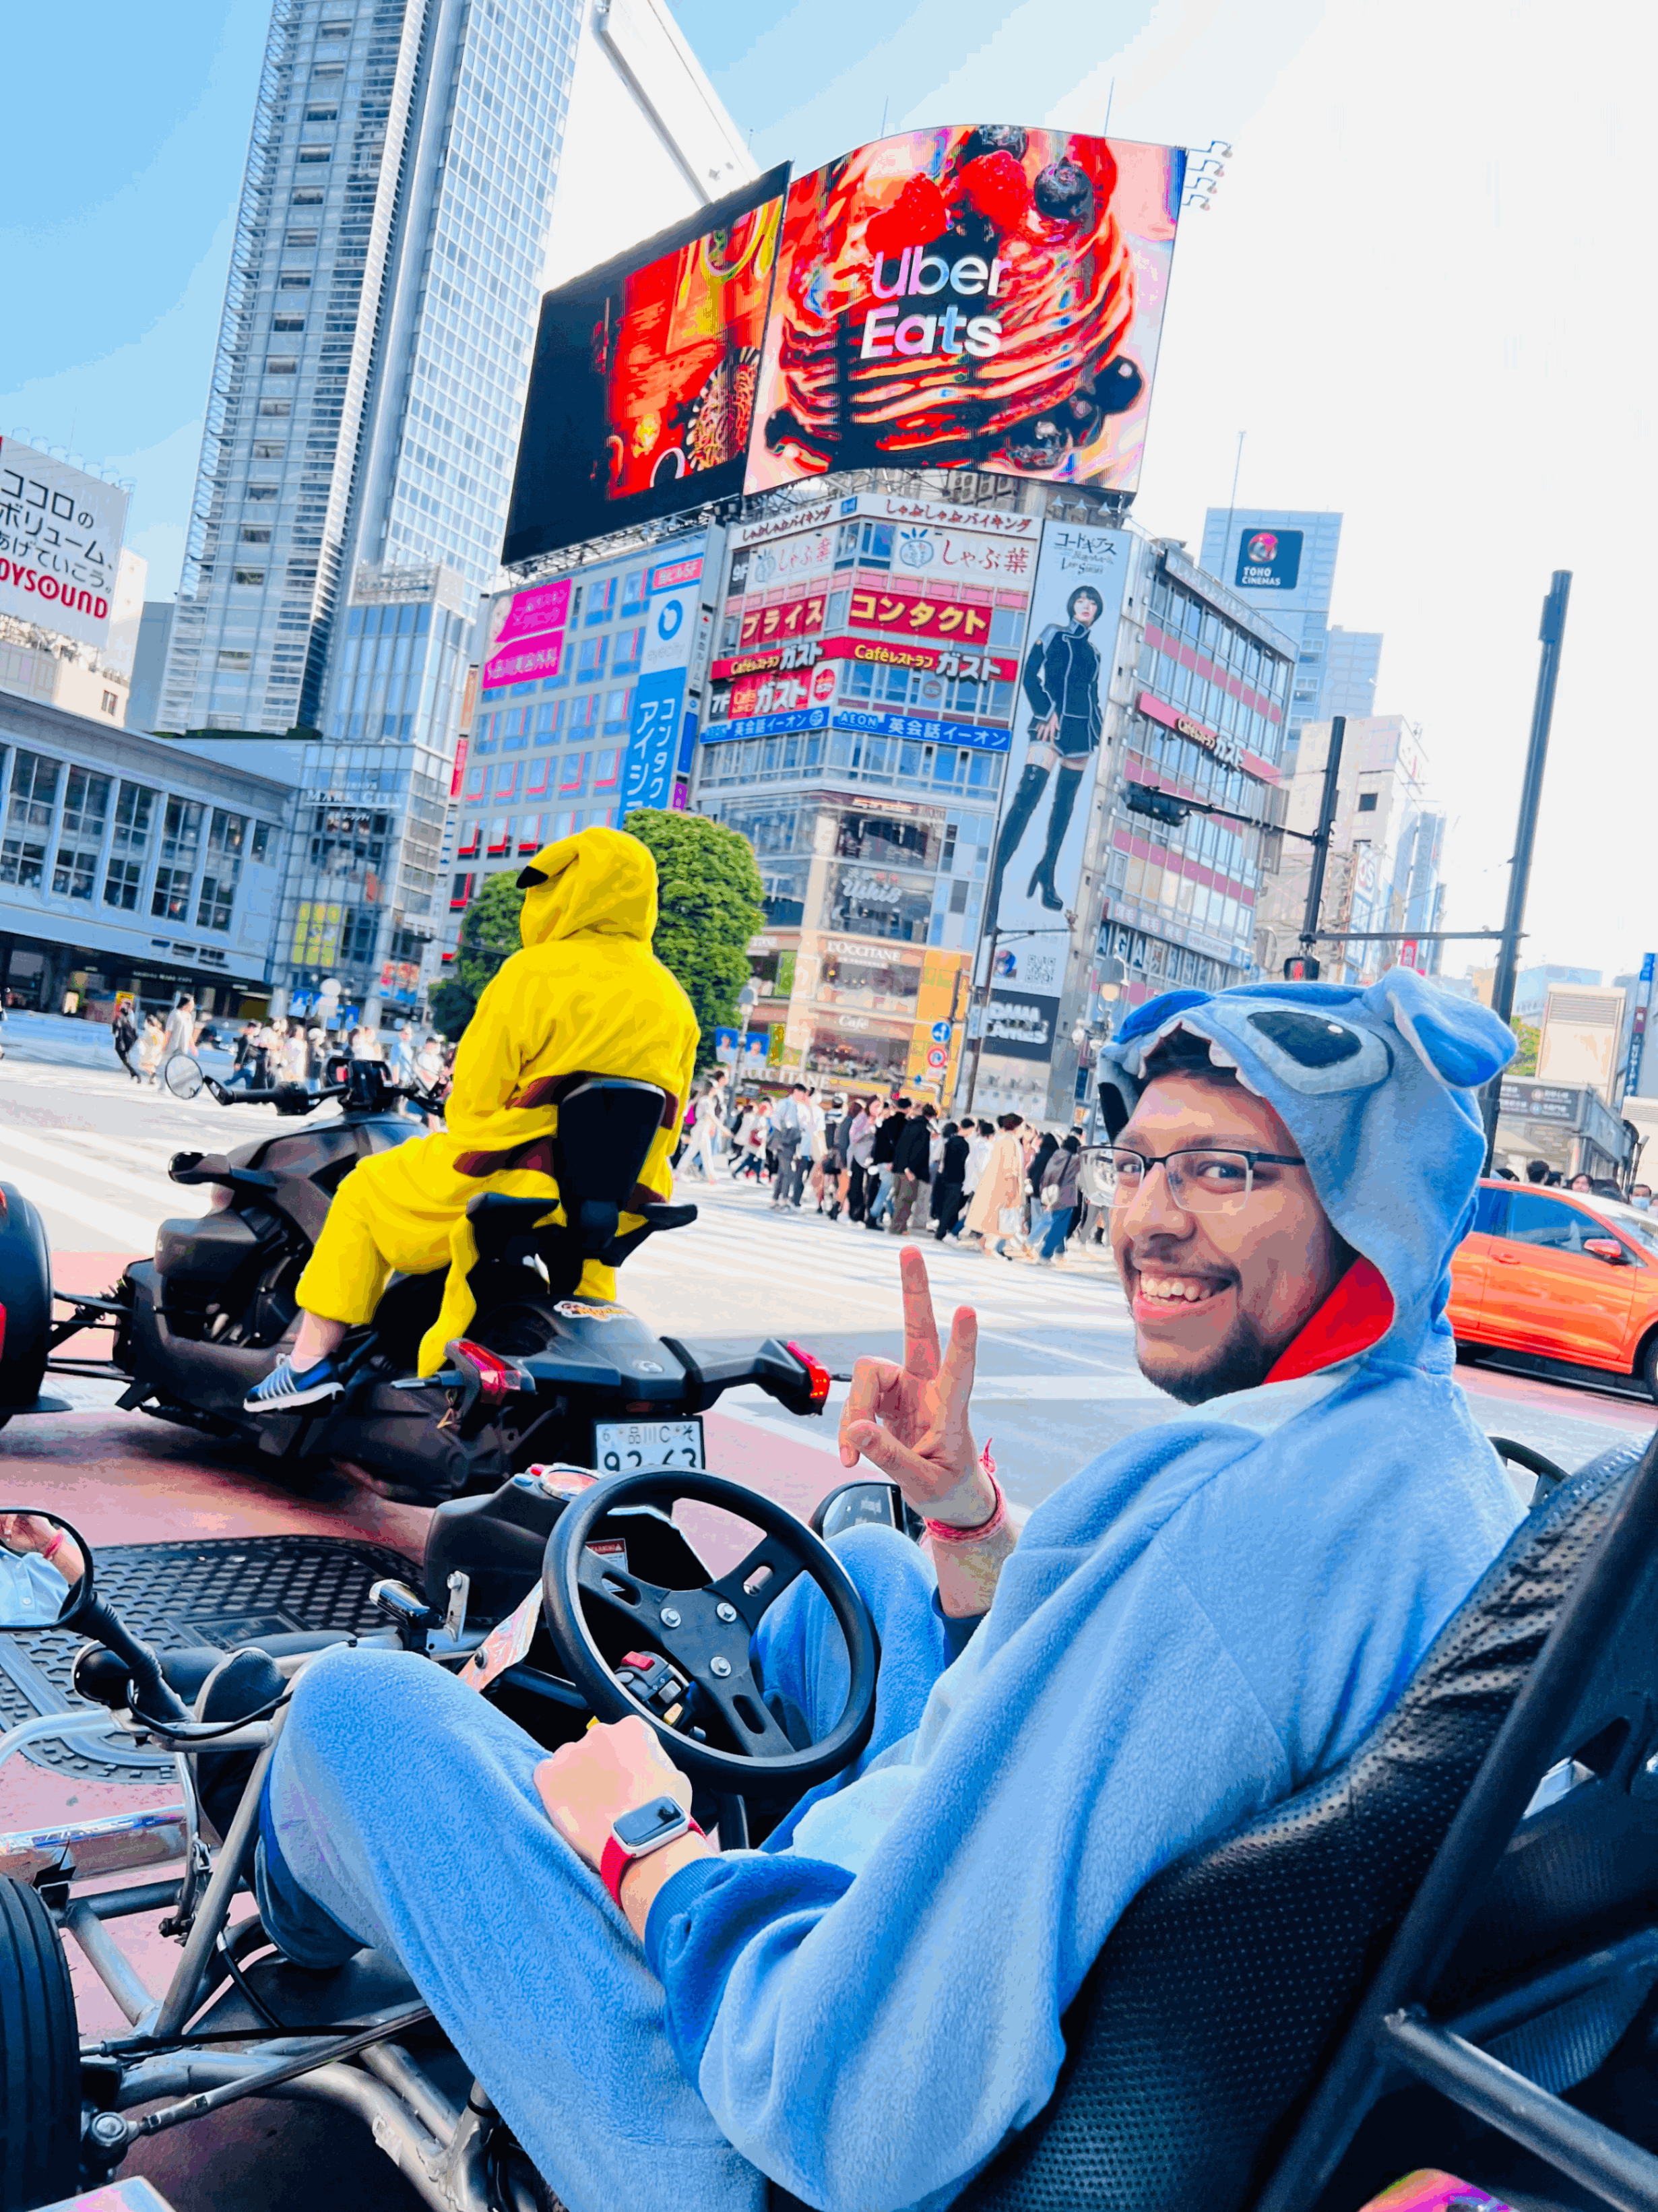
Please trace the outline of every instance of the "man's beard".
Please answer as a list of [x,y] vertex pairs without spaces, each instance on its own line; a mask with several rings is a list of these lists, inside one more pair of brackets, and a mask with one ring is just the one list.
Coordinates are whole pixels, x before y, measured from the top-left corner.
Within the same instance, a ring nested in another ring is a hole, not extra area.
[[1180,1402],[1192,1407],[1233,1392],[1254,1388],[1264,1382],[1281,1349],[1266,1343],[1253,1317],[1241,1313],[1225,1337],[1217,1345],[1209,1358],[1199,1366],[1184,1368],[1171,1376],[1154,1371],[1137,1346],[1137,1360],[1145,1378]]

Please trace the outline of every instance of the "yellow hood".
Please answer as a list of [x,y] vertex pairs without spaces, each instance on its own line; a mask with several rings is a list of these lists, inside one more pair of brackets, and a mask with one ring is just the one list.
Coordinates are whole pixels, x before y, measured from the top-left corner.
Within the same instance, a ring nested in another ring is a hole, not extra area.
[[592,827],[541,848],[516,879],[526,891],[520,923],[522,944],[528,949],[585,932],[651,942],[658,918],[657,872],[653,856],[637,838],[607,827]]

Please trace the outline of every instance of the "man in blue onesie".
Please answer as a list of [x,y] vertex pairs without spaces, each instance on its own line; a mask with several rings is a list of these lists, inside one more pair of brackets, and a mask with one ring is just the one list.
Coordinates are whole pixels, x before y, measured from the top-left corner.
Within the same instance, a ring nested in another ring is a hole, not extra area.
[[[1396,1700],[1437,1632],[1517,1523],[1518,1505],[1456,1382],[1446,1306],[1450,1256],[1469,1223],[1484,1143],[1474,1093],[1513,1051],[1496,1018],[1397,969],[1368,990],[1293,984],[1168,994],[1134,1013],[1104,1055],[1115,1142],[1101,1174],[1142,1369],[1184,1408],[1110,1448],[1045,1499],[1017,1536],[969,1429],[975,1318],[959,1310],[941,1358],[919,1253],[905,1253],[906,1362],[860,1361],[841,1425],[842,1462],[874,1461],[933,1525],[925,1552],[889,1531],[854,1531],[838,1548],[874,1615],[883,1652],[874,1738],[855,1767],[805,1797],[759,1850],[721,1854],[692,1834],[633,1864],[613,1905],[593,1870],[616,1818],[685,1783],[639,1720],[597,1729],[551,1756],[436,1667],[404,1654],[332,1652],[302,1678],[266,1787],[258,1882],[267,1929],[295,1960],[323,1966],[367,1942],[397,1956],[569,2212],[764,2212],[767,2175],[829,2212],[941,2208],[1050,2095],[1063,2052],[1060,2018],[1128,1900],[1169,1859],[1235,1828],[1341,1762]],[[756,1650],[768,1695],[825,1733],[844,1700],[844,1656],[820,1597],[797,1581],[763,1622]]]

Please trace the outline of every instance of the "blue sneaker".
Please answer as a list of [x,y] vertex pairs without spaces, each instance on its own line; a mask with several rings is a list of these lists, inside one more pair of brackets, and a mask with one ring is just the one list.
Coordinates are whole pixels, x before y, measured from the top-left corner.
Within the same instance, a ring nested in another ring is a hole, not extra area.
[[330,1400],[342,1394],[343,1386],[331,1359],[326,1358],[297,1373],[289,1357],[282,1357],[270,1373],[248,1392],[243,1402],[243,1411],[252,1413],[286,1413]]

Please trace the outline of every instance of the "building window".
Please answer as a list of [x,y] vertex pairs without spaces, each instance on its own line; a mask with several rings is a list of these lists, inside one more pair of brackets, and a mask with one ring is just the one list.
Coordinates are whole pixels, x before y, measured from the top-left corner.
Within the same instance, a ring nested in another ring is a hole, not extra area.
[[50,757],[20,750],[15,754],[8,819],[11,828],[50,828],[56,802],[60,763]]
[[286,399],[262,399],[259,405],[259,415],[264,417],[286,417],[291,416],[292,402]]
[[601,638],[597,640],[582,640],[578,647],[576,681],[582,683],[593,682],[604,675],[608,639]]
[[127,911],[135,911],[143,876],[143,856],[148,844],[155,794],[155,791],[125,781],[121,784],[116,807],[111,862],[106,877],[104,903]]
[[622,580],[621,611],[624,616],[643,611],[647,599],[645,570],[637,570],[629,574]]
[[246,817],[216,808],[210,820],[206,862],[197,905],[197,927],[222,931],[229,927],[247,828]]
[[613,675],[619,676],[636,672],[640,667],[645,632],[644,626],[641,625],[616,634],[611,665]]
[[275,827],[270,823],[259,822],[254,824],[250,846],[250,860],[256,864],[265,864],[271,842],[276,834]]
[[0,842],[0,883],[15,884],[21,888],[39,889],[42,884],[46,848],[44,842],[8,835]]
[[268,356],[265,365],[265,374],[274,376],[289,376],[297,374],[298,364],[297,356]]
[[1370,812],[1376,811],[1379,795],[1376,791],[1360,793],[1357,797],[1357,812]]
[[586,590],[584,621],[586,627],[596,626],[610,619],[615,611],[618,579],[613,574],[590,581]]
[[261,568],[251,568],[237,567],[234,571],[234,580],[236,585],[250,586],[263,586],[266,579],[266,571]]
[[189,895],[200,842],[200,833],[204,808],[202,804],[169,796],[167,802],[161,851],[161,864],[157,870],[151,905],[152,915],[174,921],[188,921]]
[[90,902],[94,894],[99,851],[102,843],[107,818],[111,778],[71,765],[67,777],[61,836],[52,888],[56,894]]
[[604,731],[606,735],[626,735],[629,730],[634,693],[632,686],[627,686],[610,690],[606,696],[604,719]]
[[116,693],[106,690],[101,692],[101,711],[107,715],[113,717],[117,714],[119,703],[118,697]]

